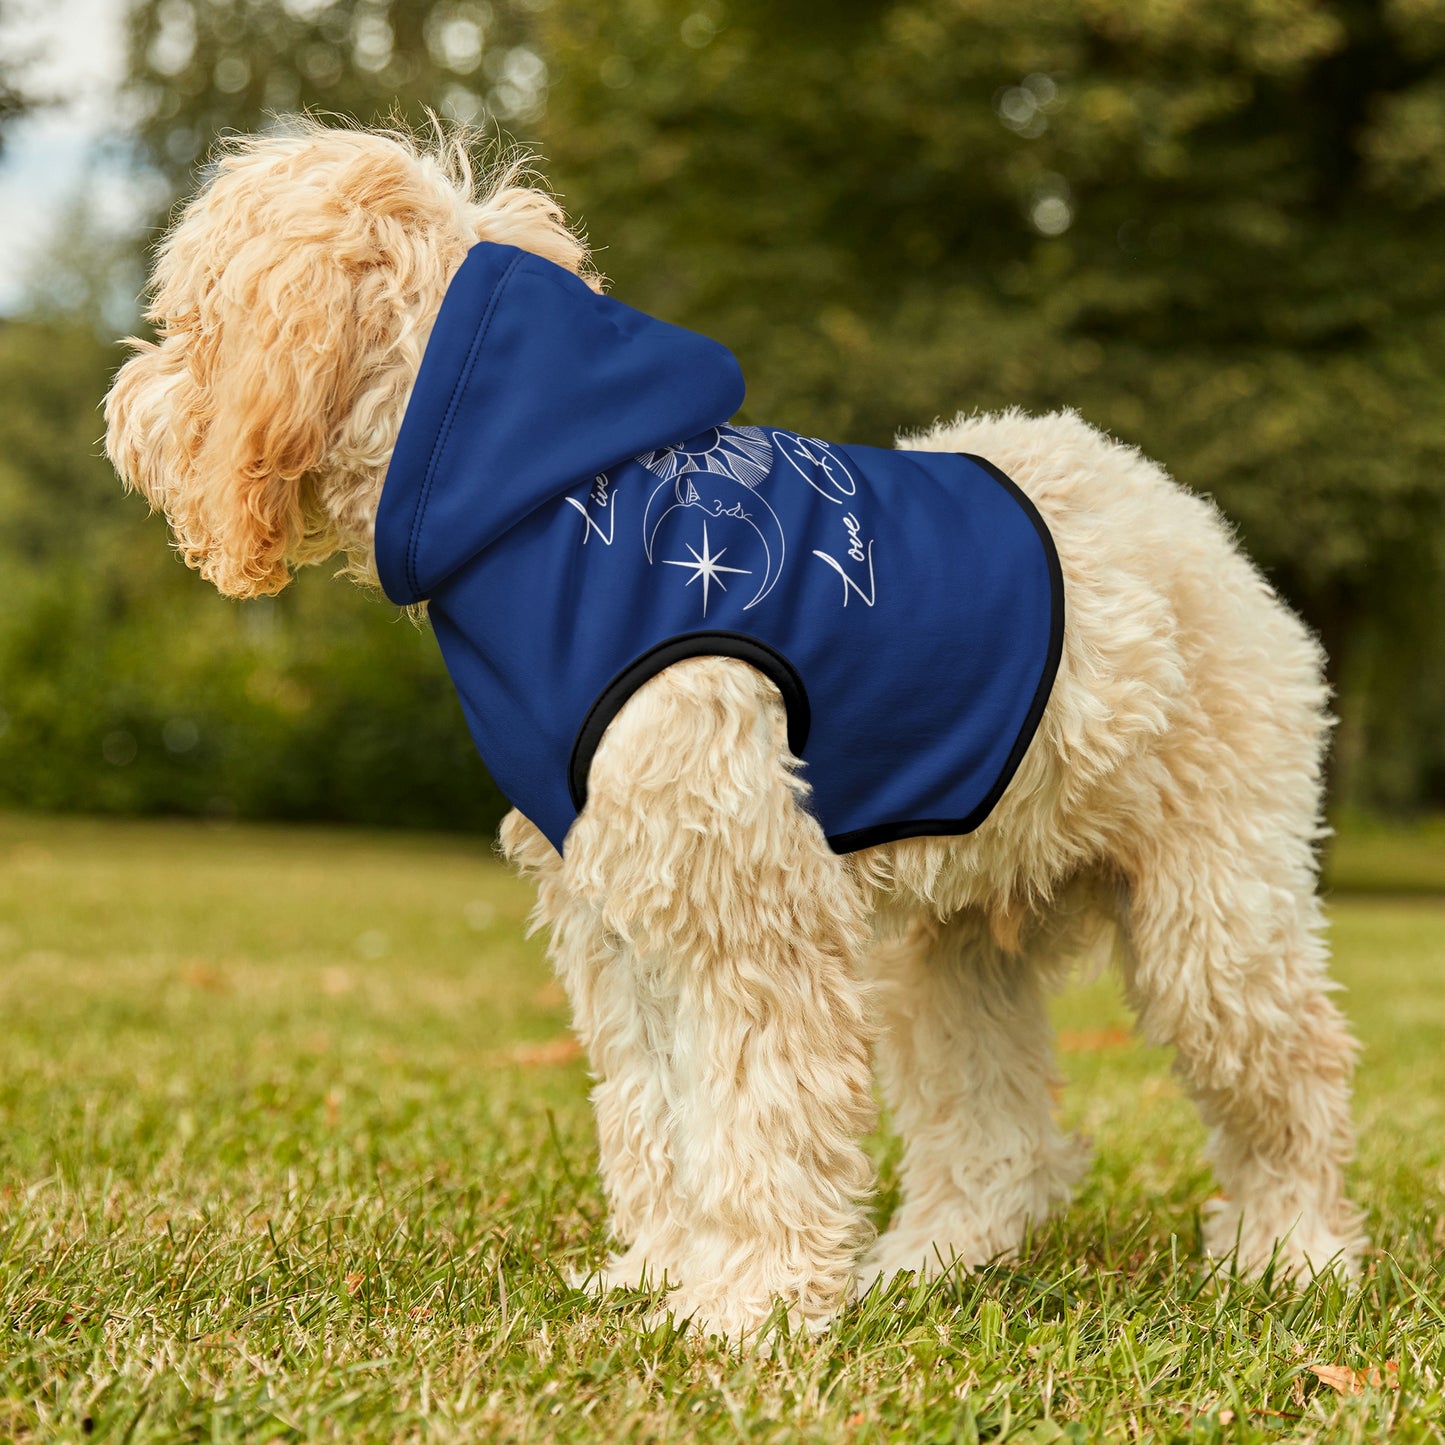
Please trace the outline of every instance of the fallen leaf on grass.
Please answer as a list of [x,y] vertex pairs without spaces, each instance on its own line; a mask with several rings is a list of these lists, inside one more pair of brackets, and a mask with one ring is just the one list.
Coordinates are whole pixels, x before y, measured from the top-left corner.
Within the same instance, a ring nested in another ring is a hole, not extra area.
[[554,1039],[538,1043],[520,1044],[502,1052],[498,1057],[498,1062],[523,1067],[543,1067],[571,1063],[582,1056],[582,1048],[576,1039],[568,1034]]
[[1315,1364],[1309,1368],[1323,1384],[1343,1395],[1360,1395],[1368,1388],[1378,1388],[1399,1389],[1397,1361],[1387,1361],[1382,1372],[1379,1368],[1358,1369],[1342,1366]]
[[190,987],[205,991],[219,993],[227,993],[231,991],[231,982],[222,970],[201,959],[191,959],[184,964],[180,977],[183,983]]
[[1057,1037],[1057,1046],[1061,1051],[1082,1052],[1106,1051],[1132,1046],[1136,1041],[1135,1036],[1127,1029],[1115,1026],[1103,1030],[1087,1031],[1061,1031]]

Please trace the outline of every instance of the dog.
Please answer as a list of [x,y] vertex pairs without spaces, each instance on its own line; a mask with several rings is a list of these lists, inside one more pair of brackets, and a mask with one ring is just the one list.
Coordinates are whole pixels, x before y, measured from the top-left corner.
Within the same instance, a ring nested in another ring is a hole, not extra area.
[[[1145,1040],[1169,1047],[1208,1127],[1221,1197],[1205,1215],[1204,1246],[1248,1274],[1354,1273],[1365,1241],[1342,1181],[1352,1148],[1349,1090],[1355,1047],[1332,998],[1316,883],[1328,701],[1319,645],[1242,554],[1215,507],[1068,411],[1034,418],[1015,410],[955,419],[899,443],[912,457],[979,458],[1010,485],[1054,555],[1064,620],[1053,658],[1033,644],[1040,706],[981,821],[950,814],[957,826],[832,837],[818,803],[831,782],[800,740],[785,673],[752,653],[694,649],[657,665],[595,718],[579,795],[531,774],[523,745],[509,783],[555,817],[507,816],[500,847],[538,886],[537,914],[589,1060],[613,1252],[590,1277],[592,1288],[665,1284],[663,1314],[734,1342],[760,1333],[781,1303],[793,1327],[818,1331],[860,1290],[903,1272],[974,1268],[1016,1252],[1028,1227],[1066,1202],[1087,1157],[1053,1120],[1047,993],[1081,956],[1112,951]],[[148,314],[157,339],[137,342],[106,397],[107,451],[123,481],[166,515],[182,558],[229,597],[277,593],[299,567],[339,556],[347,575],[372,588],[411,564],[387,519],[383,485],[420,407],[436,442],[444,398],[419,386],[449,291],[475,255],[518,268],[501,330],[527,353],[532,307],[613,317],[583,240],[518,164],[475,177],[463,142],[300,123],[283,133],[230,140],[157,251]],[[715,437],[628,461],[652,516],[739,527],[771,493],[745,473],[748,456],[792,461],[828,516],[854,518],[834,547],[794,545],[787,566],[864,615],[867,517],[840,505],[862,452],[722,420]],[[452,418],[495,464],[474,474],[478,508],[510,507],[508,488],[562,445],[515,388],[491,416],[480,393]],[[728,573],[718,532],[688,544],[673,580],[690,605],[747,607],[763,555],[735,541]],[[900,1208],[878,1238],[869,1222],[875,1066],[903,1146]],[[575,488],[545,515],[571,518],[576,557],[603,557],[612,475],[576,460]],[[960,625],[928,664],[943,687],[987,641]],[[403,604],[425,606],[426,577],[386,587]],[[488,696],[464,697],[474,730],[487,728]],[[488,623],[501,636],[524,620],[505,608]],[[493,349],[490,374],[508,384],[508,352]],[[904,763],[874,755],[873,772],[891,777]]]

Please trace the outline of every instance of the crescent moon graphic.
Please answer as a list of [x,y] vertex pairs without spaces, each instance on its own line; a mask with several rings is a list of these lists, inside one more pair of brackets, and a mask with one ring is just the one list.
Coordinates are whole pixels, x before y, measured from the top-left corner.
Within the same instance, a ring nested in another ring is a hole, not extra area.
[[689,471],[659,483],[650,496],[644,510],[643,539],[648,562],[652,563],[656,535],[665,519],[679,509],[698,508],[710,517],[725,517],[746,523],[756,534],[764,550],[766,565],[763,578],[756,593],[743,609],[748,610],[757,605],[770,593],[780,576],[785,556],[785,536],[777,514],[758,493],[737,478],[712,471]]

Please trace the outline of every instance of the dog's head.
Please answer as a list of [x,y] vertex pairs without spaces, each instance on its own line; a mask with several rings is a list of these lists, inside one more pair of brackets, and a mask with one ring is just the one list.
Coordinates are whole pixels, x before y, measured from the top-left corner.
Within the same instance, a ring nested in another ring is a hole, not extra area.
[[352,575],[373,582],[372,527],[382,482],[426,341],[449,281],[476,240],[514,244],[582,273],[587,252],[549,195],[524,185],[519,161],[481,185],[474,180],[463,140],[442,138],[430,149],[403,135],[327,127],[307,121],[282,134],[226,141],[207,185],[186,205],[156,254],[148,314],[158,340],[137,341],[106,398],[107,452],[124,481],[166,514],[183,558],[226,595],[248,597],[280,591],[294,567],[342,552]]

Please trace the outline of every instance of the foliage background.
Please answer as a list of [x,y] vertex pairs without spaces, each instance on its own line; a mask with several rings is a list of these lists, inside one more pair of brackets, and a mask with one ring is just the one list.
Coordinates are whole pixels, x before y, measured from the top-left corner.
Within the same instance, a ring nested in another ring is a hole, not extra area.
[[[1445,4],[1440,0],[831,0],[332,0],[140,0],[132,7],[125,163],[178,197],[191,189],[213,136],[301,106],[419,124],[427,107],[532,147],[624,300],[727,341],[750,379],[746,418],[872,444],[963,408],[1072,406],[1217,499],[1277,586],[1325,638],[1338,695],[1335,801],[1393,811],[1445,805],[1445,405]],[[134,284],[141,248],[92,243],[80,214],[27,314],[0,326],[0,802],[47,808],[187,812],[487,826],[503,806],[472,754],[433,645],[383,605],[315,574],[269,603],[223,603],[167,553],[161,524],[121,494],[99,451],[97,403],[118,360],[101,299]],[[0,126],[19,94],[0,66]]]

